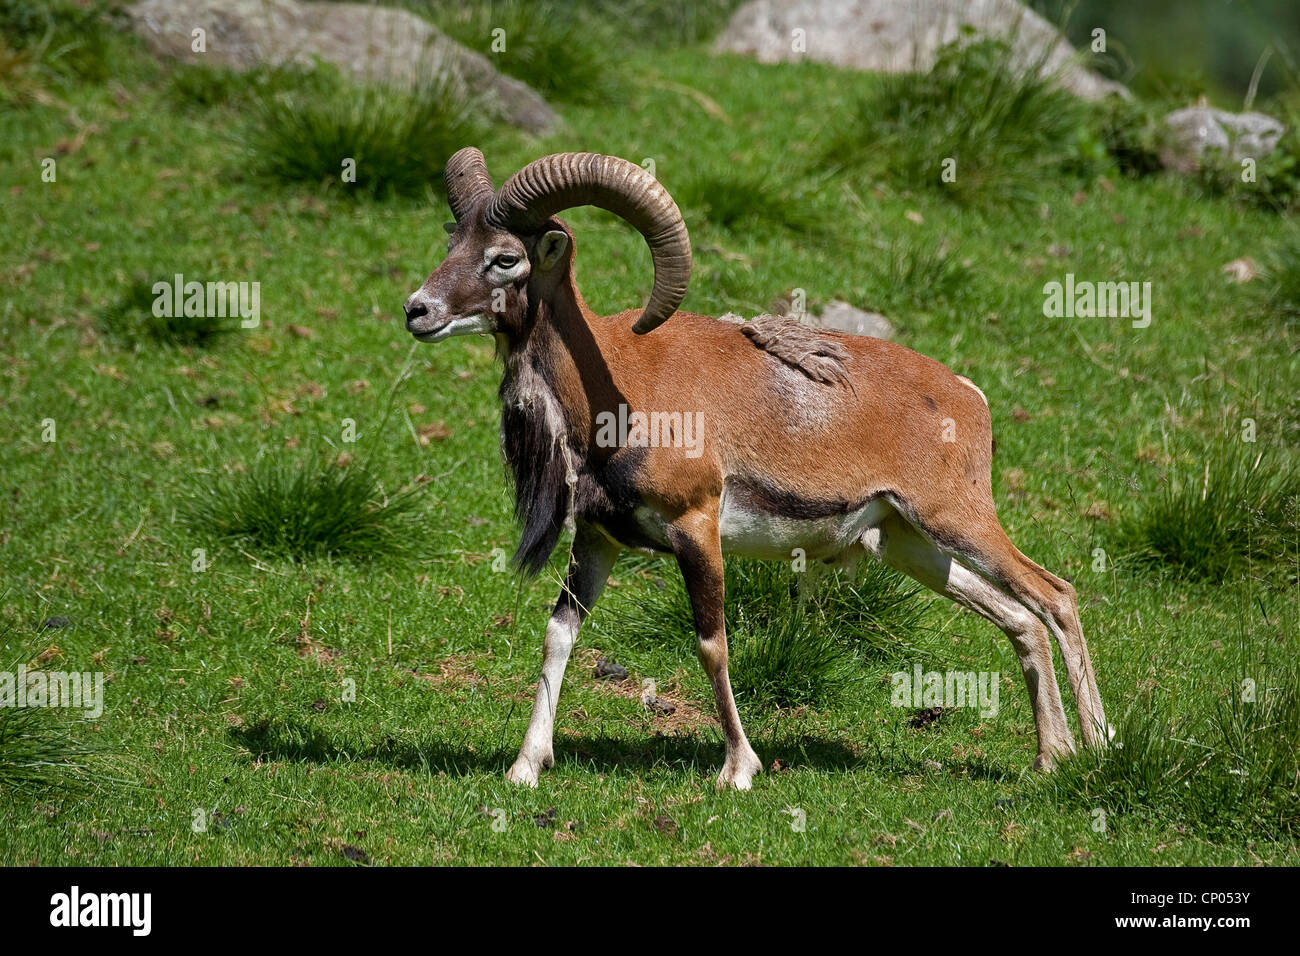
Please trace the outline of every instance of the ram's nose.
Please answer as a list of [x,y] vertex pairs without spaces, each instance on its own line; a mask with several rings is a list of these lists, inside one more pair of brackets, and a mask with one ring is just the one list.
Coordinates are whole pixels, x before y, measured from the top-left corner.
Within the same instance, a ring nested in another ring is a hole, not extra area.
[[422,289],[408,297],[404,305],[406,319],[405,324],[407,331],[423,341],[432,340],[426,337],[432,336],[444,330],[450,322],[451,314],[446,304],[441,298],[431,295]]
[[421,292],[417,291],[407,298],[404,304],[404,308],[406,319],[406,327],[408,331],[416,331],[413,324],[420,318],[428,315],[429,310],[428,305]]

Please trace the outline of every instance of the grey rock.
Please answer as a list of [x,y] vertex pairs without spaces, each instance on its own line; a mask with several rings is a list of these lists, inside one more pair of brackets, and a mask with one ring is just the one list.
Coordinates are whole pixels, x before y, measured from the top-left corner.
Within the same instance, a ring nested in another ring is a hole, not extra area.
[[[491,109],[505,121],[533,133],[546,134],[559,124],[559,117],[542,98],[525,84],[499,73],[485,57],[456,43],[422,18],[406,10],[358,3],[300,2],[296,0],[141,0],[126,9],[133,27],[157,56],[195,63],[210,63],[240,69],[289,63],[311,68],[316,58],[332,64],[361,81],[411,88],[444,70],[469,94],[481,96]],[[193,30],[204,29],[206,52],[193,51]]]
[[[772,311],[754,319],[776,316],[782,318],[790,318],[810,327],[891,340],[897,332],[888,318],[877,312],[860,309],[842,300],[831,300],[819,315],[793,311],[793,301],[788,293],[777,298],[772,304]],[[719,321],[737,324],[744,324],[749,321],[742,315],[732,312],[728,312],[719,317]]]
[[822,328],[883,339],[892,339],[895,333],[895,329],[887,318],[878,312],[863,310],[840,300],[834,300],[827,304],[820,315],[812,319],[812,323]]
[[1164,167],[1184,173],[1196,172],[1208,151],[1217,152],[1235,162],[1248,158],[1261,159],[1273,150],[1285,131],[1283,124],[1266,114],[1254,112],[1236,114],[1202,104],[1175,111],[1165,116],[1164,123],[1170,134],[1168,142],[1161,152],[1161,160]]
[[[924,71],[930,68],[940,47],[959,38],[965,27],[982,34],[1006,38],[1011,43],[1017,62],[1030,66],[1041,62],[1041,74],[1056,77],[1063,87],[1084,99],[1099,100],[1112,93],[1129,95],[1122,85],[1102,77],[1080,65],[1079,55],[1054,26],[1016,0],[753,0],[738,9],[716,42],[715,51],[754,55],[760,62],[771,63],[808,59],[854,69],[882,72]],[[795,36],[803,36],[803,50],[796,49]]]

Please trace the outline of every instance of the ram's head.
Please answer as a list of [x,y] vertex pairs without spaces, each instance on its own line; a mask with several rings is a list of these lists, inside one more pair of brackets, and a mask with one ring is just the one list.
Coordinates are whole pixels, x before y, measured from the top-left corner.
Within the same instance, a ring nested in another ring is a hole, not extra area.
[[444,226],[450,234],[448,256],[405,303],[406,327],[420,341],[435,342],[456,335],[475,333],[501,334],[513,339],[525,336],[537,313],[537,305],[571,284],[572,233],[555,215],[568,208],[590,204],[616,213],[640,231],[650,247],[656,275],[647,306],[633,328],[638,334],[650,331],[670,317],[685,294],[691,263],[689,239],[681,213],[665,189],[641,167],[616,157],[590,153],[557,153],[532,162],[495,191],[480,150],[470,147],[458,151],[447,163],[445,176],[449,204],[456,222]]

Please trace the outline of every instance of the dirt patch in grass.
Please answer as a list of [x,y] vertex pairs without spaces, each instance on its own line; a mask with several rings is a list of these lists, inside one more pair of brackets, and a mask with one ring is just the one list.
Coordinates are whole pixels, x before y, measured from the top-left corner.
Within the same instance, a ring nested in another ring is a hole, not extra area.
[[663,713],[645,703],[648,690],[643,690],[641,677],[632,669],[623,680],[592,678],[597,663],[606,655],[596,648],[585,648],[577,654],[571,668],[576,667],[583,678],[582,686],[595,692],[640,702],[649,727],[660,733],[689,735],[706,726],[719,727],[716,717],[680,695],[679,689],[656,681],[654,696],[657,700],[672,705],[672,713]]
[[435,664],[436,671],[411,671],[414,676],[437,686],[462,687],[477,687],[486,684],[486,679],[474,666],[473,662],[491,656],[487,654],[458,654],[443,658]]

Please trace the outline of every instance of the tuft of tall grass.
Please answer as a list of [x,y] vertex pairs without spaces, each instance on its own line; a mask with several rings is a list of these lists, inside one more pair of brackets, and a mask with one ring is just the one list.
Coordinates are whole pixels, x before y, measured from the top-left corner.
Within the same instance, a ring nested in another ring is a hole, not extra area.
[[[867,681],[867,665],[876,661],[926,653],[917,646],[927,606],[918,595],[921,589],[880,565],[866,564],[857,574],[794,572],[786,563],[736,559],[725,561],[724,604],[730,652],[729,671],[734,691],[742,704],[763,708],[829,704],[855,683]],[[617,626],[633,641],[673,640],[693,652],[696,640],[691,607],[679,580]]]
[[1086,750],[1059,764],[1055,772],[1035,782],[1059,802],[1119,814],[1143,814],[1172,820],[1211,836],[1234,832],[1273,839],[1292,838],[1300,831],[1300,691],[1300,670],[1292,662],[1250,682],[1254,698],[1249,700],[1242,686],[1233,687],[1199,712],[1175,715],[1169,702],[1148,694],[1134,703],[1118,724],[1114,743],[1104,751]]
[[46,95],[40,76],[39,65],[32,53],[26,50],[14,49],[0,33],[0,107],[21,108],[37,101]]
[[0,0],[0,32],[8,46],[25,55],[26,61],[52,80],[100,83],[115,75],[126,39],[110,27],[116,5],[112,0],[91,0],[79,3],[72,0]]
[[1003,38],[967,37],[943,46],[929,71],[883,75],[879,88],[864,100],[830,140],[822,154],[822,163],[887,181],[902,189],[930,189],[962,203],[1001,203],[1033,194],[1046,176],[1086,163],[1094,143],[1087,106],[1040,73],[1042,62],[1021,63]]
[[74,784],[85,769],[85,759],[91,752],[74,741],[67,729],[49,709],[32,707],[16,708],[0,707],[0,794],[7,790],[28,792],[40,789]]
[[1160,156],[1168,138],[1168,131],[1162,120],[1169,110],[1161,105],[1137,99],[1112,96],[1094,107],[1094,122],[1105,150],[1120,172],[1128,177],[1139,178],[1160,173],[1164,168]]
[[227,66],[196,63],[177,63],[166,80],[166,93],[171,102],[180,107],[197,107],[203,109],[225,106],[248,107],[277,94],[315,94],[325,96],[343,80],[330,67],[322,65],[313,70],[307,70],[292,64],[276,66],[260,66],[245,70]]
[[773,225],[798,233],[809,233],[819,230],[819,221],[805,197],[796,189],[792,189],[788,178],[765,171],[729,169],[725,172],[717,171],[696,172],[674,187],[674,193],[679,206],[712,225],[728,231],[741,231]]
[[1281,319],[1284,324],[1293,325],[1300,321],[1300,229],[1292,226],[1284,230],[1284,237],[1267,251],[1261,263],[1261,273],[1264,307],[1271,314]]
[[728,594],[736,594],[728,615],[732,648],[730,675],[737,697],[764,706],[826,705],[867,679],[867,663],[924,653],[915,646],[927,606],[917,595],[922,590],[879,564],[869,563],[856,575],[837,573],[798,578],[783,564],[738,561],[729,566]]
[[887,271],[885,277],[893,287],[904,290],[914,305],[953,300],[959,296],[971,281],[971,270],[952,254],[952,249],[944,242],[928,238],[895,240],[888,247],[887,254],[882,261]]
[[1221,440],[1199,465],[1171,469],[1164,484],[1134,516],[1121,525],[1119,533],[1123,547],[1137,563],[1170,570],[1177,575],[1223,581],[1250,568],[1259,571],[1286,557],[1294,549],[1297,531],[1296,512],[1300,496],[1300,475],[1292,468],[1269,463],[1253,444]]
[[839,572],[813,589],[805,598],[805,608],[812,607],[819,618],[838,633],[842,644],[865,660],[882,662],[935,657],[936,647],[921,638],[930,632],[926,627],[927,601],[924,588],[881,564],[873,561],[865,561],[852,573]]
[[286,88],[272,82],[256,95],[252,110],[255,119],[245,142],[257,169],[276,179],[340,189],[346,194],[374,197],[423,195],[428,187],[441,188],[445,159],[467,143],[477,141],[482,128],[474,101],[446,71],[431,76],[414,89],[397,89],[381,85],[355,84],[320,66],[307,81]]
[[266,558],[284,558],[301,561],[329,557],[365,560],[382,556],[409,556],[422,554],[427,530],[419,496],[427,486],[419,482],[388,494],[377,477],[356,461],[340,466],[312,456],[302,461],[276,456],[257,459],[246,471],[222,476],[192,494],[183,518],[196,532],[236,544]]
[[840,644],[834,631],[818,628],[812,621],[787,608],[786,613],[760,626],[742,620],[732,625],[728,636],[730,648],[729,674],[734,694],[742,706],[749,704],[763,708],[769,708],[825,705],[834,701],[853,683],[866,680],[862,669]]
[[972,269],[956,256],[947,241],[928,236],[905,236],[876,244],[879,252],[863,263],[861,271],[868,279],[852,292],[857,300],[887,312],[927,310],[955,303],[965,297],[976,278]]
[[[28,792],[75,783],[86,768],[86,759],[92,751],[73,740],[65,720],[48,708],[0,706],[0,794],[10,791]],[[26,656],[10,653],[0,660],[0,670],[16,675],[20,665],[27,660]]]
[[580,4],[551,0],[489,0],[483,3],[466,4],[449,0],[417,0],[411,4],[451,38],[487,58],[498,71],[523,81],[545,98],[560,102],[599,103],[613,94],[619,63],[611,51],[616,39],[608,16],[594,15]]
[[123,295],[103,309],[98,318],[98,328],[112,341],[128,347],[148,344],[178,347],[203,347],[211,345],[221,336],[234,330],[234,320],[215,316],[178,314],[169,316],[156,315],[154,309],[156,298],[152,280],[142,278],[134,281]]
[[723,29],[735,11],[746,0],[585,0],[591,16],[608,19],[621,35],[636,37],[638,42],[659,46],[686,46],[707,42]]

